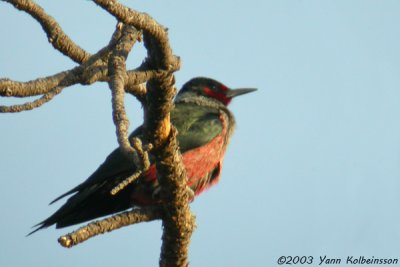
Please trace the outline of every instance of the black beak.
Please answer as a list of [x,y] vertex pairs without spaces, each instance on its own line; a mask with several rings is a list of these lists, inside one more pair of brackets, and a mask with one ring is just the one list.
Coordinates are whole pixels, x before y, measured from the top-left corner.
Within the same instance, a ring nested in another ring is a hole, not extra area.
[[232,98],[241,95],[253,92],[257,90],[256,88],[239,88],[237,89],[230,89],[226,94],[227,97]]

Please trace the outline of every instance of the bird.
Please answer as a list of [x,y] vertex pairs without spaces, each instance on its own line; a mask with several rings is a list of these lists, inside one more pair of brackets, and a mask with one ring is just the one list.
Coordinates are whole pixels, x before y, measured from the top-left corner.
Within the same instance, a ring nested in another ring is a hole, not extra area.
[[[234,97],[256,91],[254,88],[246,88],[232,89],[213,79],[204,77],[196,77],[185,83],[175,98],[174,107],[171,112],[171,122],[177,130],[177,139],[182,157],[183,164],[187,173],[187,185],[193,192],[195,197],[219,181],[224,157],[226,149],[235,127],[235,119],[228,107]],[[157,178],[155,164],[150,154],[151,167],[120,192],[114,195],[110,193],[112,189],[135,172],[137,168],[131,159],[126,156],[121,149],[117,148],[109,154],[105,160],[85,181],[53,200],[51,204],[67,196],[72,195],[56,212],[35,226],[36,228],[29,235],[53,225],[57,228],[61,228],[81,223],[136,207],[141,207],[159,204],[161,200],[158,193],[160,189]],[[141,125],[129,135],[129,140],[140,135],[144,131]]]

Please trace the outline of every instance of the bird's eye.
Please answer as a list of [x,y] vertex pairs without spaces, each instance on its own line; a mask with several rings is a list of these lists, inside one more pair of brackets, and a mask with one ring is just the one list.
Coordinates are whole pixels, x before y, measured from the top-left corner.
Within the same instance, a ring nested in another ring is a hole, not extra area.
[[220,88],[215,85],[212,85],[211,88],[213,91],[220,91]]

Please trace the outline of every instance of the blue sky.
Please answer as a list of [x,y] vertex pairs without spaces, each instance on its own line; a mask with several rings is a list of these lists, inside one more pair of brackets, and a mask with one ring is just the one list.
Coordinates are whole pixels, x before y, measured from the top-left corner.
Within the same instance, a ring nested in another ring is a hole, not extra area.
[[[196,215],[198,227],[191,242],[190,261],[192,266],[275,266],[279,256],[325,256],[346,259],[347,256],[385,258],[399,257],[400,223],[400,106],[399,1],[317,1],[295,0],[265,1],[123,1],[129,6],[148,13],[168,28],[172,49],[182,60],[182,69],[175,74],[178,87],[194,76],[208,76],[219,80],[232,87],[258,87],[257,93],[238,98],[231,104],[238,126],[226,155],[221,182],[199,197],[191,206]],[[117,144],[111,115],[110,94],[106,84],[98,84],[88,87],[76,86],[67,89],[48,104],[36,110],[17,114],[1,114],[0,157],[0,184],[2,223],[0,249],[0,266],[157,266],[161,242],[161,222],[155,222],[132,226],[91,240],[69,250],[60,247],[56,241],[59,235],[72,231],[75,227],[59,230],[51,228],[26,238],[30,227],[54,212],[63,201],[48,207],[50,201],[87,178]],[[75,66],[73,62],[56,52],[48,43],[39,25],[27,15],[2,2],[0,6],[0,33],[2,37],[0,53],[0,76],[23,81],[55,73]],[[89,1],[71,0],[66,1],[37,1],[56,19],[75,42],[92,53],[107,44],[115,26],[115,20]],[[141,124],[141,108],[133,98],[126,97],[132,129]],[[138,44],[129,57],[128,67],[135,68],[143,60],[144,49]],[[1,98],[0,104],[13,104],[21,101]]]

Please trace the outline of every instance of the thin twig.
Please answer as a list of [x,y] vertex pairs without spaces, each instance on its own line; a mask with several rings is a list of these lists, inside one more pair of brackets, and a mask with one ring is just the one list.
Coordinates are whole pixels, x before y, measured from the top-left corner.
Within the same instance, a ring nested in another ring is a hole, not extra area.
[[135,172],[127,178],[125,179],[116,186],[110,191],[111,195],[115,195],[124,189],[130,184],[132,183],[143,174],[142,170],[139,170]]
[[34,101],[16,105],[8,106],[0,106],[0,113],[14,113],[18,112],[31,110],[35,108],[39,107],[48,102],[54,98],[54,96],[58,95],[64,88],[65,87],[57,86],[52,90],[48,92],[38,99],[34,100]]
[[146,207],[148,208],[137,209],[117,214],[99,221],[95,221],[74,231],[74,232],[61,236],[57,241],[64,247],[69,248],[85,241],[95,236],[118,229],[122,227],[128,226],[134,224],[143,222],[147,222],[160,219],[162,215],[161,210],[157,207]]
[[130,184],[134,182],[143,173],[148,170],[150,166],[150,162],[149,158],[148,151],[152,149],[152,145],[148,144],[147,146],[143,146],[143,145],[140,139],[135,137],[131,141],[136,153],[140,160],[141,165],[142,165],[137,171],[121,182],[111,190],[111,194],[114,195],[116,194],[125,188]]

